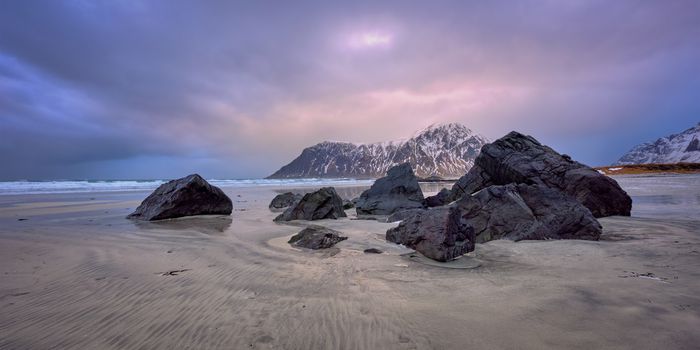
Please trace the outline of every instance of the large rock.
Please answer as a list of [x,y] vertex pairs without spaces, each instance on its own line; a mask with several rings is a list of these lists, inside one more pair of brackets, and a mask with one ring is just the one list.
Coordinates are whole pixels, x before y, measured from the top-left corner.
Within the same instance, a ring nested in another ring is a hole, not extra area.
[[466,196],[449,206],[420,210],[416,209],[400,212],[391,216],[402,214],[403,220],[398,226],[387,231],[386,240],[405,245],[434,260],[447,261],[473,250],[475,243],[483,243],[494,239],[527,240],[568,239],[598,240],[602,231],[601,226],[589,210],[576,200],[560,191],[541,185],[510,184],[503,186],[490,186],[472,195]]
[[341,232],[320,226],[313,225],[304,229],[295,235],[287,242],[294,246],[316,250],[330,248],[339,242],[347,239],[349,237],[340,236]]
[[461,218],[459,207],[450,206],[418,211],[412,216],[401,222],[399,226],[388,230],[386,234],[386,239],[392,242],[402,244],[419,252],[429,258],[442,262],[452,260],[466,253],[474,250],[475,238],[473,228],[469,227]]
[[186,177],[170,181],[160,186],[141,203],[133,213],[126,218],[151,221],[197,215],[217,214],[228,215],[232,213],[232,200],[219,188],[211,185],[198,174],[194,174]]
[[286,208],[292,205],[303,197],[300,193],[285,192],[287,193],[280,194],[274,197],[269,206],[270,209],[281,209]]
[[400,210],[424,207],[424,198],[417,179],[409,163],[405,163],[387,170],[387,176],[377,179],[371,187],[371,188],[363,192],[356,204],[356,210],[358,215],[366,214],[373,215],[388,215]]
[[305,194],[302,199],[286,209],[282,214],[275,218],[275,221],[308,220],[335,219],[342,217],[346,217],[343,207],[343,202],[333,187],[326,187],[314,192]]
[[460,218],[467,226],[472,228],[476,237],[476,243],[481,243],[496,239],[508,239],[516,241],[525,240],[568,239],[598,240],[602,231],[601,226],[588,209],[571,197],[557,190],[541,185],[510,184],[503,186],[490,186],[470,196],[466,196],[453,205],[459,210]]
[[456,199],[475,192],[491,185],[505,185],[510,183],[539,184],[559,190],[575,198],[590,210],[596,218],[614,215],[630,216],[632,201],[625,191],[612,179],[587,166],[572,160],[569,156],[560,154],[549,147],[542,145],[534,137],[512,132],[502,138],[484,146],[476,159],[474,167],[453,186],[451,199]]

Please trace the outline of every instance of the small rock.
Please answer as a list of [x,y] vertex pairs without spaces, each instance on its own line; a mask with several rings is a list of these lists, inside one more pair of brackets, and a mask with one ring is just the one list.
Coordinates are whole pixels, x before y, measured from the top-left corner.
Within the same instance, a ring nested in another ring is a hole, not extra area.
[[364,253],[369,254],[382,254],[383,252],[382,250],[375,248],[369,248],[364,250]]
[[321,226],[312,225],[304,229],[295,235],[287,242],[294,246],[306,248],[315,250],[328,248],[332,247],[339,242],[347,239],[349,237],[340,236],[341,232],[337,231]]

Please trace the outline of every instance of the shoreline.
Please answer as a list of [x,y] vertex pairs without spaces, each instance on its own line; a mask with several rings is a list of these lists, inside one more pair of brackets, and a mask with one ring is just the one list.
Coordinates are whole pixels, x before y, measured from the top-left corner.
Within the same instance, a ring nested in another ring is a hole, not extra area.
[[[375,179],[355,179],[339,178],[317,179],[301,178],[295,183],[266,183],[262,184],[246,183],[237,183],[236,185],[224,184],[214,182],[213,184],[223,189],[234,191],[238,189],[263,188],[273,189],[281,191],[294,189],[305,191],[309,189],[329,186],[337,188],[362,187],[369,187]],[[149,193],[165,180],[153,180],[160,182],[154,183],[149,187],[137,188],[120,188],[91,190],[82,188],[76,189],[28,190],[24,192],[16,191],[4,191],[0,187],[0,198],[14,196],[50,195],[80,196],[94,197],[103,195],[118,194],[132,194]],[[631,176],[649,177],[660,176],[690,175],[700,173],[700,162],[689,165],[693,170],[697,165],[698,171],[662,171],[628,172],[622,170],[624,166],[595,167],[596,170],[604,172],[609,168],[618,170],[608,171],[605,175],[615,178],[623,178]],[[428,192],[437,192],[443,187],[450,188],[459,179],[420,179],[419,182],[424,190]],[[241,181],[255,181],[264,179],[255,179],[251,180],[209,180],[213,181],[228,181],[232,182]],[[64,181],[39,181],[38,183],[60,183]],[[25,181],[11,181],[3,183],[28,183]],[[132,180],[115,180],[110,182],[123,182]],[[639,166],[637,165],[628,166],[634,168]],[[75,181],[65,181],[71,184]]]

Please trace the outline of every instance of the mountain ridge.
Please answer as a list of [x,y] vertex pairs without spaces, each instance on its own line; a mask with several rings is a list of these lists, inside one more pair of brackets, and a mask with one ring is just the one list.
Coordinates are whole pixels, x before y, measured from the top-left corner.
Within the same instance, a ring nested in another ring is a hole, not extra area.
[[660,138],[652,142],[643,143],[634,147],[615,162],[614,165],[648,164],[687,163],[700,163],[700,122],[694,126],[681,132]]
[[481,148],[488,140],[460,123],[446,123],[431,125],[414,133],[407,139],[370,143],[356,143],[340,141],[324,141],[304,149],[299,156],[266,178],[272,179],[287,178],[337,178],[341,177],[358,178],[375,178],[383,176],[390,167],[407,162],[411,164],[417,176],[421,177],[438,176],[444,178],[459,178],[471,167]]

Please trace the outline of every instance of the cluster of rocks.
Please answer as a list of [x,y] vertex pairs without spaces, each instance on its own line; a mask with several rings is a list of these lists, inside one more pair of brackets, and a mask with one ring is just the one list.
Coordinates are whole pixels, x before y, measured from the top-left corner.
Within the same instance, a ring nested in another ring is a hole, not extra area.
[[[196,173],[182,178],[170,181],[160,186],[146,198],[128,218],[138,220],[152,221],[199,215],[230,215],[233,208],[231,199],[219,188],[210,184]],[[274,221],[307,220],[334,219],[346,216],[344,209],[353,205],[350,201],[343,201],[332,187],[326,187],[314,192],[303,195],[289,192],[276,196],[268,206],[273,210],[287,208],[284,212],[277,217]],[[340,232],[320,226],[311,225],[292,237],[289,243],[295,246],[313,249],[322,249],[329,248],[348,237],[340,236]]]
[[[386,240],[410,247],[430,258],[440,261],[449,261],[475,249],[474,244],[497,239],[524,240],[569,239],[598,240],[603,230],[596,217],[619,215],[630,216],[631,199],[614,180],[543,145],[533,138],[513,131],[502,138],[483,147],[472,169],[455,183],[452,190],[443,189],[437,195],[426,198],[421,204],[407,210],[394,210],[386,205],[373,205],[382,208],[382,213],[394,213],[387,218],[389,222],[401,221],[398,226],[387,231]],[[392,183],[393,188],[412,188],[413,183],[408,180],[404,184]],[[384,189],[389,178],[398,178],[390,175],[382,181]],[[392,203],[403,203],[392,194]],[[374,203],[375,198],[369,196],[365,201]],[[414,203],[419,196],[412,194]],[[404,175],[401,179],[411,178]]]
[[[270,208],[278,209],[286,207],[285,211],[274,219],[274,221],[282,221],[305,220],[309,221],[327,219],[336,219],[347,216],[345,210],[352,206],[351,202],[341,199],[333,187],[325,187],[316,191],[302,195],[289,192],[276,196],[270,204]],[[316,250],[321,249],[326,249],[332,247],[339,242],[348,238],[341,235],[339,231],[316,225],[310,225],[298,233],[291,237],[288,243],[294,246]]]
[[[325,187],[304,195],[288,192],[276,196],[268,207],[273,210],[284,210],[274,221],[338,219],[347,216],[345,210],[355,207],[358,216],[384,215],[389,222],[401,221],[399,225],[386,231],[386,240],[410,247],[430,258],[440,261],[448,261],[474,250],[475,244],[497,239],[524,240],[567,239],[599,240],[602,230],[596,218],[614,215],[630,215],[632,200],[614,180],[543,145],[530,136],[512,132],[497,141],[483,146],[474,166],[454,184],[451,190],[443,189],[438,194],[425,198],[410,164],[406,163],[389,169],[386,176],[375,181],[373,185],[353,201],[342,200],[333,187]],[[232,211],[232,203],[222,190],[209,184],[200,175],[195,174],[160,185],[128,218],[151,221],[195,215],[216,214],[229,215]],[[340,232],[312,224],[291,238],[289,244],[312,249],[326,249],[345,239]]]

